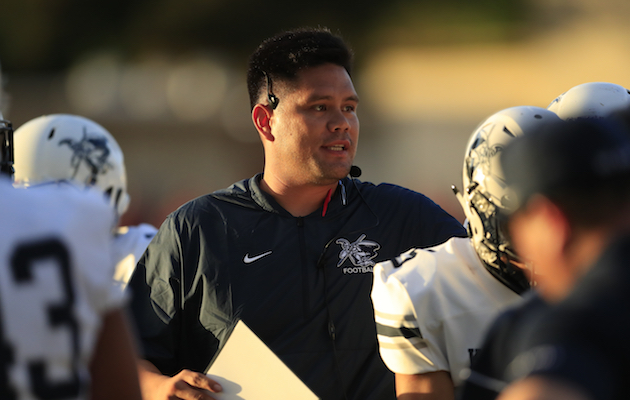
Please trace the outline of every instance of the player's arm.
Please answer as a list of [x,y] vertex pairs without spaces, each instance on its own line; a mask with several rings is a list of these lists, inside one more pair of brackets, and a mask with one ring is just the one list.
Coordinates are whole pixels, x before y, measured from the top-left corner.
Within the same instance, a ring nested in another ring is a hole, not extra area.
[[454,400],[454,386],[449,372],[445,371],[436,371],[421,374],[409,375],[396,373],[396,391],[398,400]]
[[135,364],[136,356],[135,346],[128,325],[125,315],[121,309],[115,309],[104,316],[103,324],[90,365],[92,381],[91,388],[92,393],[90,399],[97,400],[119,399],[126,400],[140,400],[141,396]]
[[422,319],[417,318],[416,305],[422,310],[428,310],[435,297],[433,287],[426,282],[432,282],[435,271],[433,256],[420,250],[412,249],[398,257],[395,261],[376,264],[374,268],[374,279],[372,293],[380,354],[387,367],[396,374],[396,392],[399,399],[454,399],[454,386],[448,370],[448,362],[441,348],[436,344],[440,342],[436,336],[435,329],[430,329],[427,325],[440,326],[441,322],[433,313],[423,312]]
[[144,360],[138,360],[138,372],[143,400],[171,400],[175,399],[190,400],[215,400],[207,391],[212,392],[220,392],[222,389],[219,384],[205,375],[200,373],[185,369],[181,371],[176,375],[172,377],[163,375],[151,362]]

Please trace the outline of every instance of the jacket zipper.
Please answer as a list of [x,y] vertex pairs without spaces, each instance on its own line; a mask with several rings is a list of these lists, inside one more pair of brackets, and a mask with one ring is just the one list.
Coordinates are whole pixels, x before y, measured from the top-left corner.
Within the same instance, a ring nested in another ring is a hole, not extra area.
[[304,230],[304,221],[303,217],[297,217],[298,236],[301,266],[302,293],[303,295],[303,308],[304,318],[307,319],[309,318],[309,295],[307,273],[308,275],[307,251]]

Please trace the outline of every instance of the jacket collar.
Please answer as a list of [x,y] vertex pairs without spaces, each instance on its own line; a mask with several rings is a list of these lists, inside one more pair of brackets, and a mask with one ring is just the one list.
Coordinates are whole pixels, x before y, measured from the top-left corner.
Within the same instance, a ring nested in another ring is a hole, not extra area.
[[[349,203],[354,187],[349,177],[346,177],[340,180],[328,203],[326,213],[322,217],[323,208],[323,204],[316,210],[306,217],[318,216],[325,218],[329,217],[344,211],[345,206]],[[288,216],[293,216],[276,202],[274,198],[263,190],[260,185],[262,178],[262,173],[259,173],[248,180],[248,184],[252,199],[256,204],[266,211]]]

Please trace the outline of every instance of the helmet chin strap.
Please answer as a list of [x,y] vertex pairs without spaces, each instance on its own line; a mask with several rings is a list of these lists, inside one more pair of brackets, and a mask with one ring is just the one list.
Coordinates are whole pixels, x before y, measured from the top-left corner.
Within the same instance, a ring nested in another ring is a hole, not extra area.
[[497,262],[498,268],[486,265],[486,269],[500,281],[514,292],[520,295],[522,294],[531,287],[531,283],[525,274],[523,270],[511,264],[509,260],[505,261],[498,257]]

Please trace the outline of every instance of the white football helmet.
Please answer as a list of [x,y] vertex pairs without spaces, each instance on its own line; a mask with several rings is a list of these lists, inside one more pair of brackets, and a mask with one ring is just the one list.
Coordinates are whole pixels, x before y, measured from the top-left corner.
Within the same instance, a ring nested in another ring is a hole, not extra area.
[[463,166],[463,193],[453,188],[466,216],[468,230],[473,242],[475,250],[490,272],[509,288],[520,294],[531,286],[520,268],[514,266],[507,260],[519,260],[511,246],[505,227],[504,211],[510,210],[514,199],[505,182],[503,172],[500,165],[500,158],[503,148],[514,138],[536,130],[548,123],[560,120],[556,114],[543,108],[530,106],[518,106],[502,110],[492,115],[481,123],[472,134],[467,144]]
[[614,112],[630,109],[630,92],[622,86],[616,84],[603,82],[591,82],[578,85],[572,88],[560,95],[550,103],[547,109],[556,113],[561,119],[566,120],[582,118],[601,118],[610,116]]
[[129,199],[123,153],[115,139],[105,128],[91,120],[80,116],[65,114],[54,114],[43,116],[30,120],[14,131],[15,159],[15,185],[25,187],[45,183],[67,181],[83,187],[95,187],[101,190],[109,199],[111,205],[120,217],[125,212],[129,204]]

